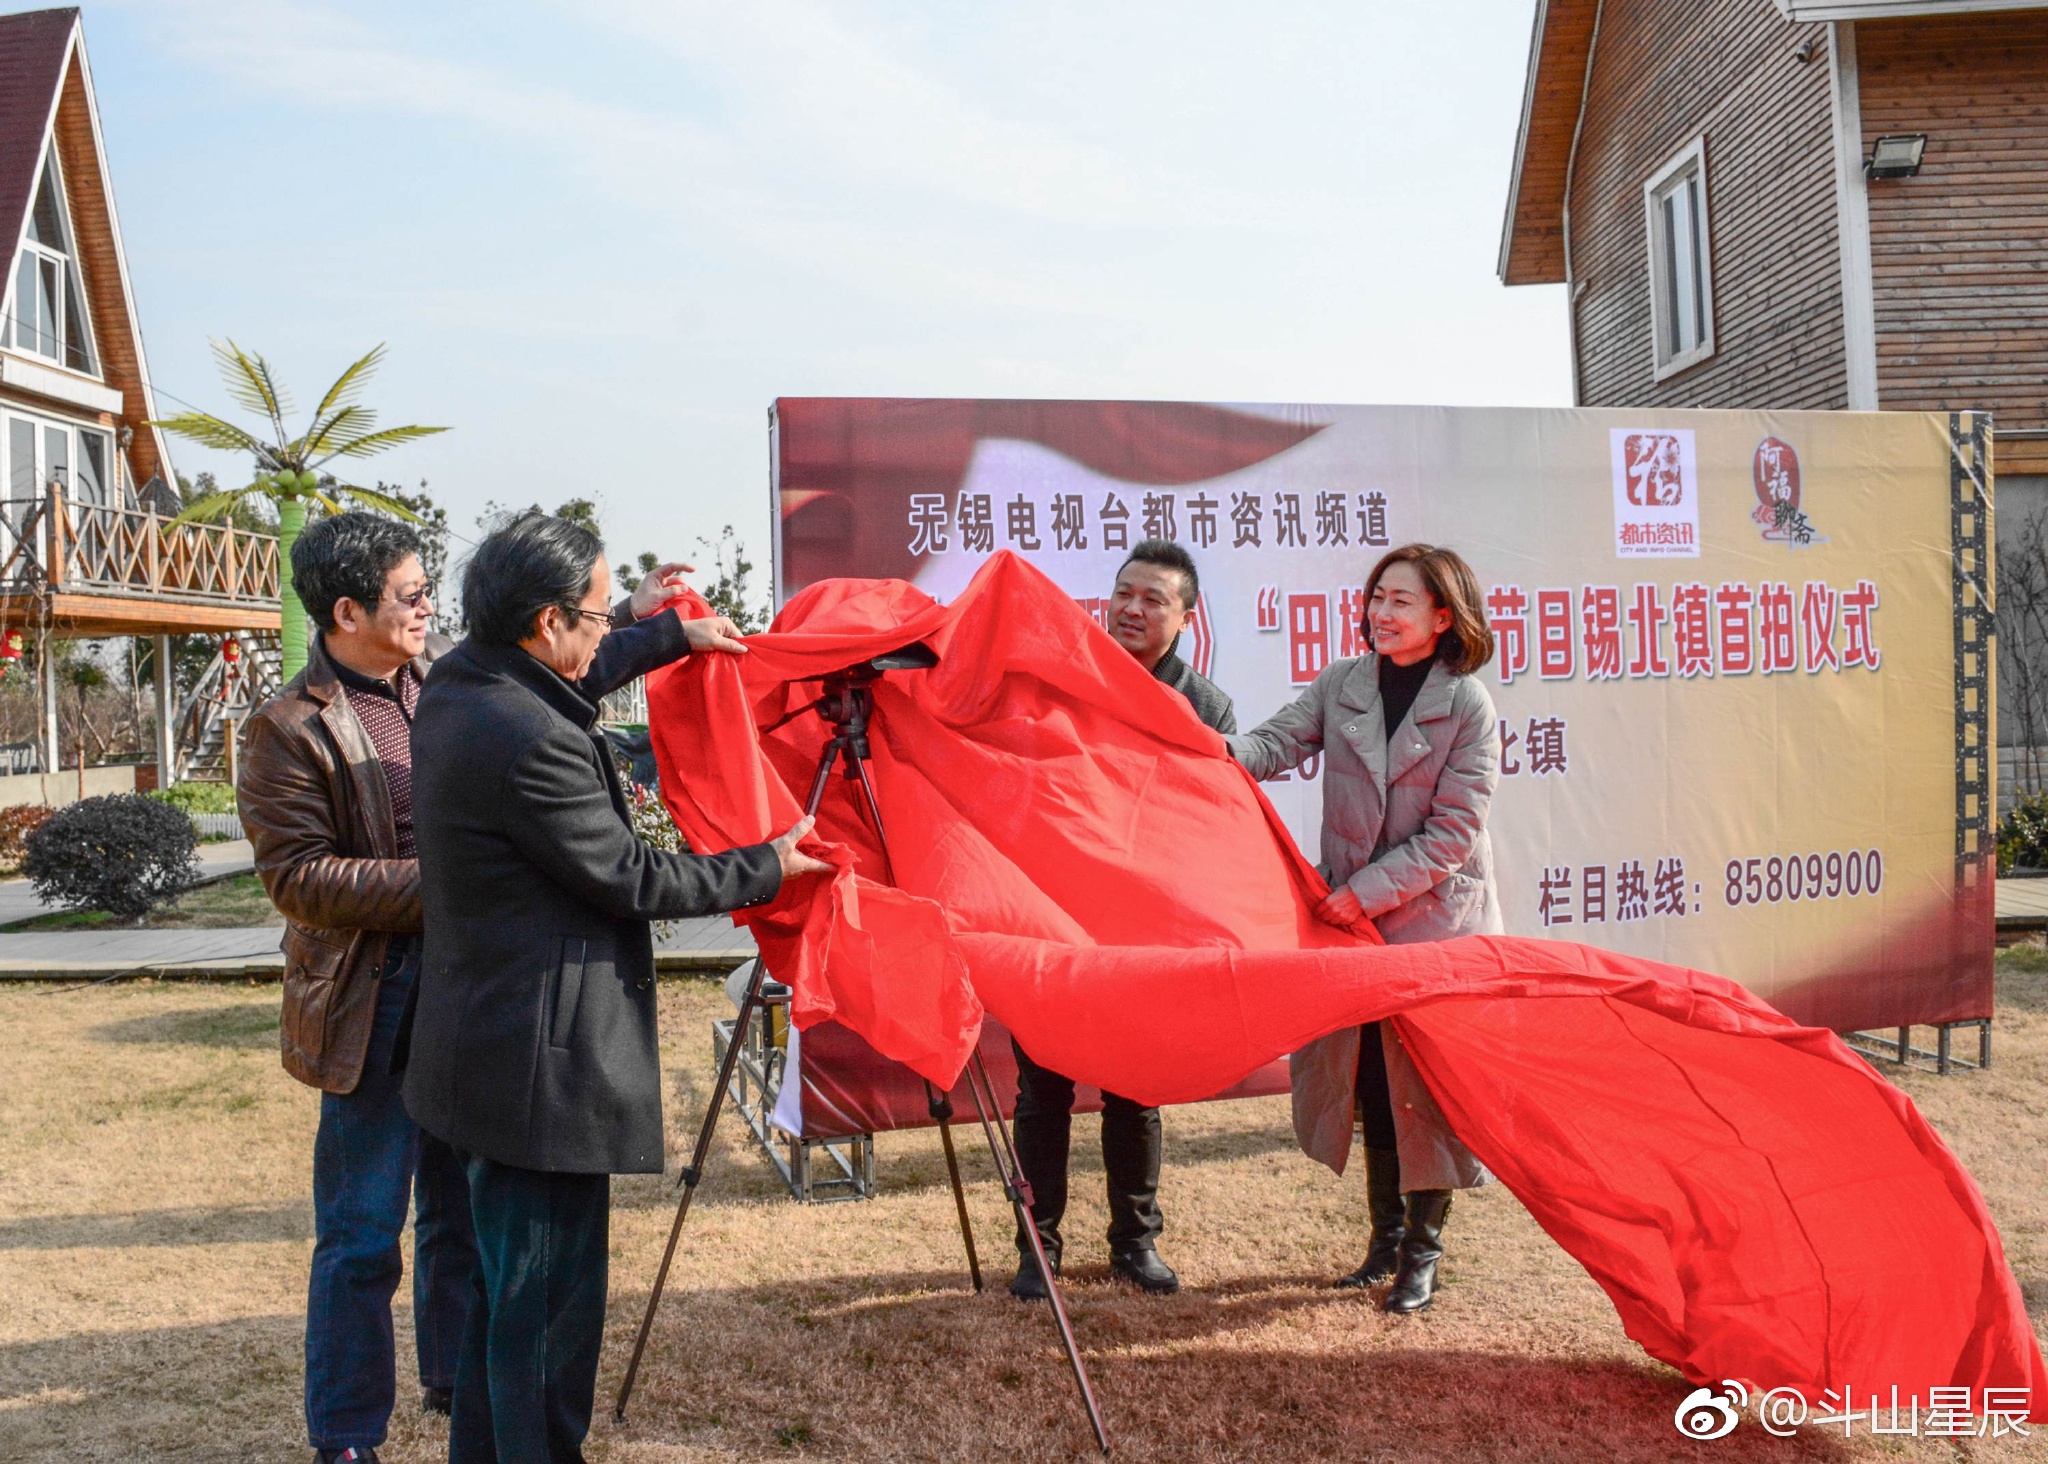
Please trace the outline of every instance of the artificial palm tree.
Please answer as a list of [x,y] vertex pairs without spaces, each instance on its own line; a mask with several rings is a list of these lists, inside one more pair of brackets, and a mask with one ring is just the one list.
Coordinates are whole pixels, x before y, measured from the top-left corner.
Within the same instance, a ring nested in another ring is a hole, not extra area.
[[342,511],[337,495],[417,523],[417,515],[388,493],[340,481],[328,466],[337,459],[363,459],[397,445],[449,429],[416,425],[376,429],[376,412],[360,404],[360,394],[386,353],[381,344],[350,366],[325,393],[304,433],[288,437],[284,419],[294,408],[262,354],[246,353],[232,341],[211,343],[229,395],[243,407],[266,416],[272,437],[268,440],[210,413],[193,410],[151,424],[217,450],[247,452],[255,461],[255,479],[243,488],[211,494],[188,505],[173,524],[216,519],[241,499],[255,494],[274,502],[279,518],[282,671],[287,681],[303,668],[307,653],[307,619],[293,582],[290,553],[304,526],[309,500],[331,513]]

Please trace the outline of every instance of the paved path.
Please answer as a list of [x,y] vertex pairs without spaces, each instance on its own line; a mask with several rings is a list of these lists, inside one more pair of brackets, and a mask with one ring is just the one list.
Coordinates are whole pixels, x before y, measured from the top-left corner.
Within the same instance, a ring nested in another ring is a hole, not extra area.
[[[201,871],[198,882],[205,883],[253,871],[253,845],[245,839],[202,844],[196,849]],[[0,926],[49,913],[49,908],[38,901],[27,879],[0,880]],[[12,939],[16,937],[0,935],[0,939]],[[145,935],[149,932],[124,932]]]
[[1999,879],[1996,886],[1996,919],[1998,924],[2010,928],[2048,927],[2048,878]]
[[[0,979],[66,979],[127,973],[223,978],[278,978],[283,971],[279,929],[258,927],[205,930],[118,930],[0,933]],[[751,935],[722,916],[675,922],[656,943],[657,967],[664,972],[724,971],[757,954]],[[2048,879],[2011,879],[1998,881],[1996,909],[1998,922],[2007,927],[2048,926]],[[202,846],[202,863],[210,878],[247,871],[253,858],[247,841]],[[0,881],[0,925],[44,912],[23,881]]]
[[[0,934],[0,980],[92,978],[122,974],[215,978],[280,978],[283,970],[280,929],[259,927],[218,929],[57,931]],[[657,968],[666,972],[723,972],[756,954],[751,937],[723,916],[680,922],[657,945]]]

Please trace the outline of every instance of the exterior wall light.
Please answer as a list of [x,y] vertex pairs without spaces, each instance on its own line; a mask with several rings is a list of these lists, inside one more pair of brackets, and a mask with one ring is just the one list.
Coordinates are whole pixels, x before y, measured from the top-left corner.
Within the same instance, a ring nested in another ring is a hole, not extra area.
[[1880,136],[1875,141],[1871,157],[1865,164],[1866,177],[1873,180],[1904,178],[1916,175],[1920,171],[1924,150],[1928,139],[1926,134]]

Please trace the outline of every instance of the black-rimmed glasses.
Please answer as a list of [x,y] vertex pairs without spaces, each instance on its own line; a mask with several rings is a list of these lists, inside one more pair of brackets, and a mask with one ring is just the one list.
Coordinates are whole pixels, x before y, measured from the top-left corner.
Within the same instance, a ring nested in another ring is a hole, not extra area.
[[566,614],[597,621],[607,629],[613,628],[612,614],[608,611],[591,610],[576,606],[559,607]]
[[433,594],[436,587],[433,579],[422,580],[420,587],[409,593],[392,596],[393,602],[404,606],[411,610],[418,610]]

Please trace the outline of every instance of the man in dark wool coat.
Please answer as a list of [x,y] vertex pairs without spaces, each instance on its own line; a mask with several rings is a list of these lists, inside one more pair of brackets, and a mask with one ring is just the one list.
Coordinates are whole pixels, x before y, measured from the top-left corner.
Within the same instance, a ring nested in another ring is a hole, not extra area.
[[457,1149],[467,1172],[480,1264],[452,1405],[450,1464],[580,1461],[593,1403],[608,1284],[609,1175],[661,1172],[664,1154],[651,922],[727,911],[773,899],[785,878],[826,868],[796,848],[809,819],[774,841],[709,857],[656,851],[633,834],[615,765],[595,725],[601,695],[687,653],[746,653],[730,620],[661,614],[621,632],[605,650],[611,577],[598,537],[574,523],[532,513],[493,533],[473,553],[462,584],[471,635],[437,662],[419,699],[412,735],[415,815],[426,934],[403,1098],[416,1122]]

